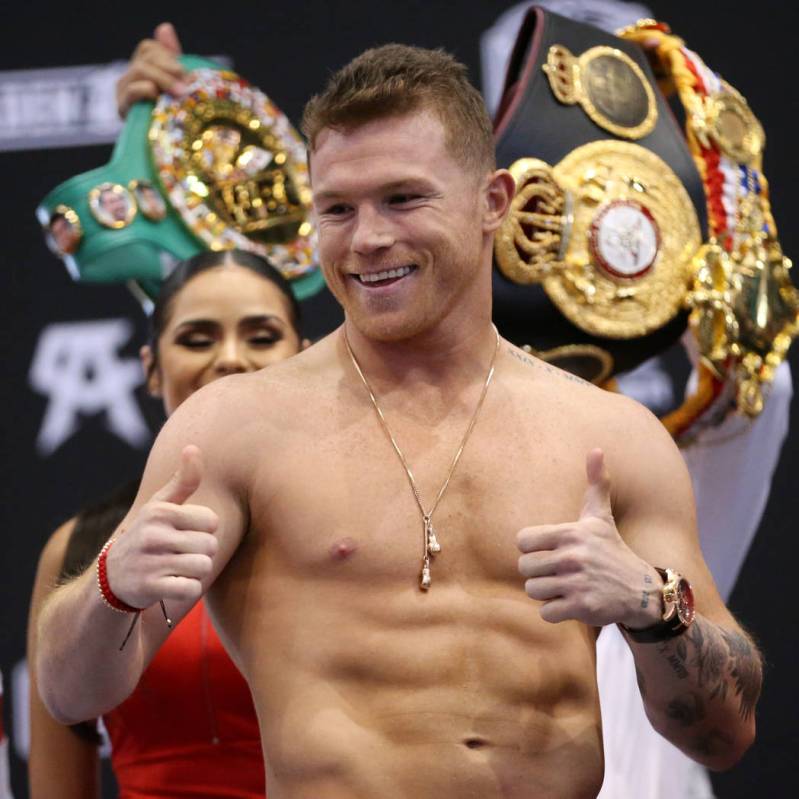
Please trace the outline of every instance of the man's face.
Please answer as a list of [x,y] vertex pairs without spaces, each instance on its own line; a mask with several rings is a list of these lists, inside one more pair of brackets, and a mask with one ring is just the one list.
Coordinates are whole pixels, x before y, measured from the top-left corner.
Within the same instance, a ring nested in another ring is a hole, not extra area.
[[101,196],[100,203],[103,208],[114,221],[122,222],[126,219],[128,208],[128,204],[125,198],[121,195],[109,190],[104,192]]
[[406,339],[433,328],[447,318],[465,318],[490,307],[490,237],[484,229],[484,181],[452,156],[446,146],[444,125],[433,113],[423,110],[405,115],[376,120],[349,131],[324,130],[319,135],[311,160],[315,215],[318,223],[321,265],[329,286],[358,330],[370,338],[387,341]]
[[72,226],[65,216],[58,216],[53,219],[50,226],[51,234],[56,245],[62,253],[67,253],[71,252],[76,239]]

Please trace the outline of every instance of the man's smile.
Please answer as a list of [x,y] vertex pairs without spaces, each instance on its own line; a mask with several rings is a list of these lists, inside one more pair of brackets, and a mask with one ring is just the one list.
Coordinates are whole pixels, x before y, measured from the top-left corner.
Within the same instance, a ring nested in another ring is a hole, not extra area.
[[371,288],[375,288],[393,284],[413,273],[418,267],[414,264],[404,266],[357,274],[353,273],[351,277],[355,278],[360,284]]

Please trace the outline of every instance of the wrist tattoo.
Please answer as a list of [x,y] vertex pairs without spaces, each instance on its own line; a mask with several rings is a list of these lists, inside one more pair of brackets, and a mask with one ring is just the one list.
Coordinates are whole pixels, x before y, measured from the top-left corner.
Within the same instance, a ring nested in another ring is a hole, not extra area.
[[[646,588],[642,591],[641,608],[644,609],[648,607],[650,599],[649,594]],[[644,581],[645,585],[651,585],[653,581],[650,575],[644,575]]]

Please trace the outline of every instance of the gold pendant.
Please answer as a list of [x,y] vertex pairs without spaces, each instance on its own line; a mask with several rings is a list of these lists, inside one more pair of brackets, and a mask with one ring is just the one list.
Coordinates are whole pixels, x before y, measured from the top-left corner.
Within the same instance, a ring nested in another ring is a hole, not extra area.
[[431,520],[429,518],[425,518],[424,526],[425,530],[426,552],[430,555],[438,554],[441,550],[441,546],[437,540]]
[[426,555],[422,562],[422,567],[420,581],[420,587],[423,591],[427,591],[431,585],[431,574],[429,557]]

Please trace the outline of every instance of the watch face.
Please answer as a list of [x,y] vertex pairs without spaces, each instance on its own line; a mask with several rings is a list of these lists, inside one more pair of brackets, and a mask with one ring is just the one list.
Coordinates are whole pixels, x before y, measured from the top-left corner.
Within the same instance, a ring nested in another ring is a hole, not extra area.
[[689,625],[693,622],[695,615],[694,595],[691,587],[688,581],[683,578],[680,581],[677,590],[677,614],[681,622],[685,625]]

